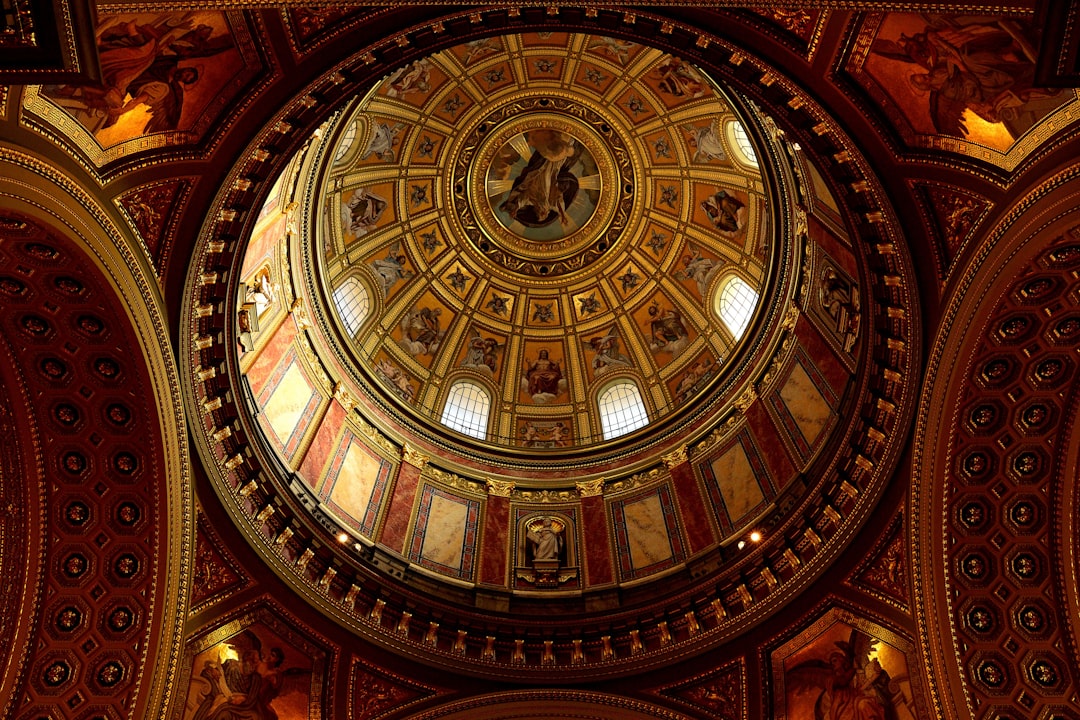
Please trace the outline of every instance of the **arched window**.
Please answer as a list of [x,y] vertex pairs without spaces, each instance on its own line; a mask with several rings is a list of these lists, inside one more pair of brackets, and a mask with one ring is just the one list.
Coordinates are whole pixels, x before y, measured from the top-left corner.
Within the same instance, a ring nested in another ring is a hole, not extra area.
[[363,284],[356,277],[349,277],[333,291],[333,298],[340,316],[350,336],[354,336],[362,325],[369,311],[369,301],[368,294]]
[[758,160],[755,149],[744,126],[739,121],[730,121],[727,125],[729,140],[733,142],[736,150],[736,159],[740,160],[742,164],[754,167],[758,167]]
[[716,306],[716,311],[736,340],[740,339],[749,323],[758,302],[758,293],[740,277],[733,275],[723,283],[719,293]]
[[598,397],[598,406],[602,431],[605,440],[609,440],[628,433],[647,425],[649,420],[646,408],[636,384],[628,380],[620,380],[602,389]]
[[450,387],[443,410],[441,422],[451,429],[481,440],[486,438],[491,402],[489,394],[481,385],[465,380],[456,382]]

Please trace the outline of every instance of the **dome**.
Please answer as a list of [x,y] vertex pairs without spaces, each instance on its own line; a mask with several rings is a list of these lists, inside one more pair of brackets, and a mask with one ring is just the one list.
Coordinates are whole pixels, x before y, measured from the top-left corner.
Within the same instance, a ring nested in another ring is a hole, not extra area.
[[[866,252],[820,172],[736,80],[657,47],[598,34],[553,31],[494,34],[405,60],[372,84],[353,88],[274,176],[243,246],[229,383],[238,389],[238,430],[253,441],[248,451],[227,457],[221,489],[237,522],[288,583],[319,589],[311,601],[336,621],[376,643],[402,650],[381,617],[426,628],[407,651],[435,664],[463,662],[482,675],[493,658],[503,674],[541,675],[556,655],[579,658],[584,675],[614,672],[629,661],[637,635],[609,640],[616,626],[666,634],[649,616],[659,601],[680,609],[679,642],[662,642],[656,663],[739,634],[783,605],[788,592],[827,568],[830,535],[849,532],[880,487],[876,439],[892,421],[853,412],[874,397],[869,381],[887,338],[867,335],[861,296],[868,284]],[[711,617],[709,632],[697,635],[698,615]]]
[[428,426],[426,433],[454,444],[472,438],[476,445],[549,454],[594,447],[662,419],[683,418],[722,382],[765,289],[781,222],[769,222],[770,206],[783,201],[764,178],[744,129],[745,113],[696,67],[658,49],[603,36],[547,32],[486,38],[455,46],[400,68],[329,124],[313,156],[310,182],[320,200],[308,232],[318,250],[309,289],[315,298],[322,284],[345,357],[356,365],[356,377],[390,414]]

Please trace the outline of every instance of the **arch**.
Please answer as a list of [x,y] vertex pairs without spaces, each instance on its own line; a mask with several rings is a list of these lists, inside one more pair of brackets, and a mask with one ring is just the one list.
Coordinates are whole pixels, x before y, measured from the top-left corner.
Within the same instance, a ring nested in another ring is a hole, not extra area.
[[757,290],[739,275],[730,274],[718,284],[714,297],[714,312],[722,321],[736,341],[740,339],[748,326],[757,306],[759,298]]
[[340,318],[344,324],[350,337],[354,337],[363,325],[370,312],[371,306],[370,295],[364,283],[355,276],[350,276],[333,290],[333,300]]
[[636,383],[631,379],[622,377],[603,386],[597,394],[597,407],[602,433],[604,440],[610,440],[646,426],[649,422],[649,415],[640,391]]
[[471,437],[483,440],[487,438],[491,404],[491,395],[485,387],[472,380],[462,379],[453,383],[448,390],[441,417],[441,422],[448,427]]

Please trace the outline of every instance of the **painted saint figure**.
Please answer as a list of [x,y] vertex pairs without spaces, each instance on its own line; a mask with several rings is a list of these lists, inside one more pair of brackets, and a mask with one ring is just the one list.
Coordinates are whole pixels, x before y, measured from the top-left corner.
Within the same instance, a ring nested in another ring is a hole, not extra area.
[[566,389],[566,385],[559,364],[550,358],[548,349],[540,349],[537,360],[529,366],[522,381],[524,387],[535,403],[542,404],[549,402]]
[[713,195],[708,197],[700,205],[712,224],[719,230],[728,233],[735,233],[743,227],[745,219],[745,204],[721,188]]

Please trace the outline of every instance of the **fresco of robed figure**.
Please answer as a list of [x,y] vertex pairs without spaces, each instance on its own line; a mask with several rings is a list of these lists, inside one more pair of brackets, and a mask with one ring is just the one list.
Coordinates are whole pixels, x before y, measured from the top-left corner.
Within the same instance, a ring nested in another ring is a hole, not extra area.
[[567,236],[587,222],[595,210],[599,194],[599,176],[595,159],[582,142],[566,132],[542,128],[527,131],[513,137],[497,152],[488,169],[487,186],[491,208],[499,222],[509,230],[531,241],[555,241]]
[[104,18],[96,32],[102,75],[100,83],[47,86],[42,93],[69,112],[105,146],[145,134],[190,128],[199,114],[220,94],[232,75],[243,63],[225,14],[213,11],[181,13],[124,15]]

